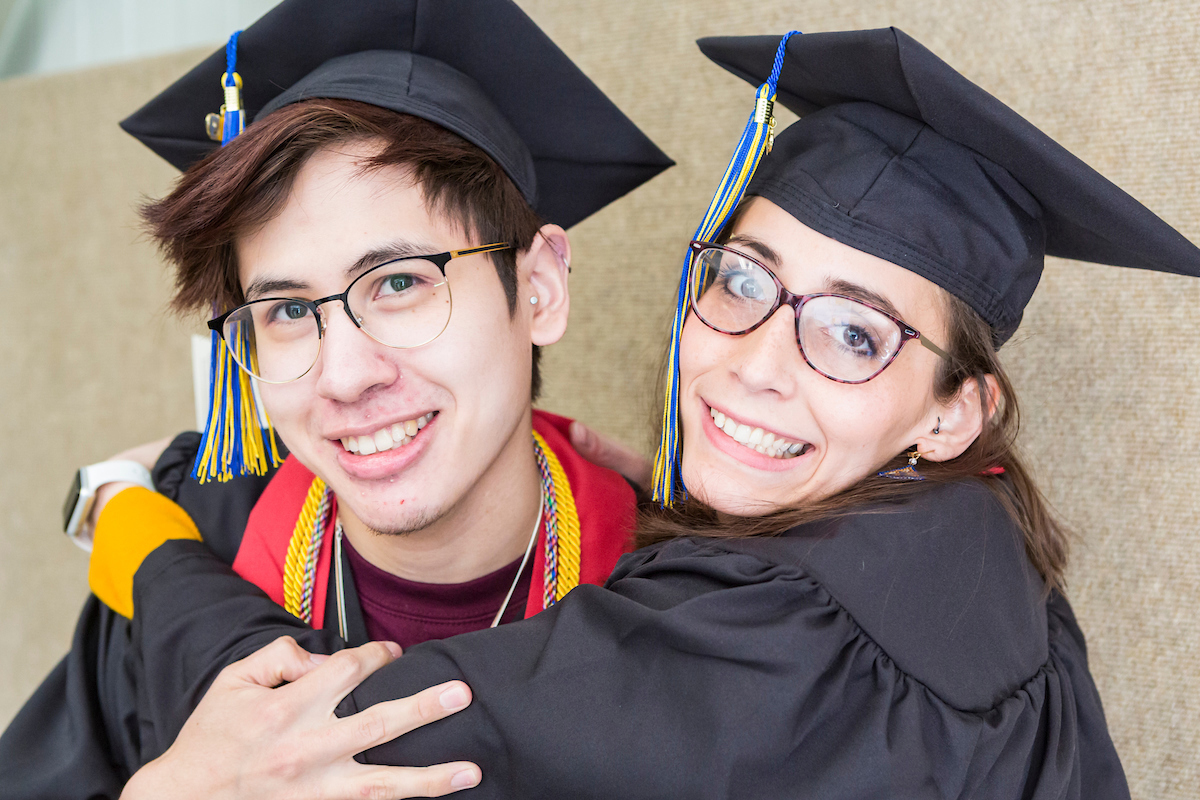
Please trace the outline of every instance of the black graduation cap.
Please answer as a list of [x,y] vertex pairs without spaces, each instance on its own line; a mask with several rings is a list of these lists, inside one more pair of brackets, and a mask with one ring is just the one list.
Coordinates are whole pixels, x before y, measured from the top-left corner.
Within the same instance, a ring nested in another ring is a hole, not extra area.
[[[541,217],[568,228],[633,189],[673,164],[511,0],[378,0],[353,4],[324,0],[285,0],[242,33],[236,45],[237,72],[243,80],[243,103],[251,120],[304,98],[353,99],[430,120],[464,137],[495,158]],[[226,51],[216,52],[126,120],[122,127],[182,171],[219,145],[209,139],[204,118],[222,105]]]
[[[891,29],[797,35],[788,40],[778,87],[778,100],[803,118],[779,135],[772,151],[761,163],[746,192],[767,198],[816,231],[918,273],[965,301],[994,328],[998,344],[1013,334],[1041,276],[1045,254],[1091,262],[1200,276],[1200,250],[1165,222],[1008,107],[965,78],[901,30]],[[706,38],[697,42],[706,56],[756,87],[769,76],[780,39],[776,36]]]

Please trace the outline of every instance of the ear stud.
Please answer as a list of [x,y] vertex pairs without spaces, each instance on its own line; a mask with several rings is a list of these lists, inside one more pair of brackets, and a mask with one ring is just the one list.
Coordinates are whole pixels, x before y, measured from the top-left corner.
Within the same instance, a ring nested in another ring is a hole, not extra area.
[[538,302],[538,298],[536,295],[530,297],[530,303],[535,306]]

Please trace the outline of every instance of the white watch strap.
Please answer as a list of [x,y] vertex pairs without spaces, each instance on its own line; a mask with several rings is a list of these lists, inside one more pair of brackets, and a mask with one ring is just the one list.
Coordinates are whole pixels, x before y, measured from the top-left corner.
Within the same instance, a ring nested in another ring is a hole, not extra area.
[[128,460],[114,460],[96,463],[79,470],[79,490],[71,519],[68,523],[68,535],[75,544],[85,551],[91,552],[93,531],[87,520],[98,489],[105,484],[121,481],[133,483],[154,490],[151,473],[140,463]]
[[93,493],[101,486],[108,483],[119,481],[131,482],[153,490],[153,484],[150,472],[140,463],[128,460],[114,460],[96,463],[82,469],[81,487]]

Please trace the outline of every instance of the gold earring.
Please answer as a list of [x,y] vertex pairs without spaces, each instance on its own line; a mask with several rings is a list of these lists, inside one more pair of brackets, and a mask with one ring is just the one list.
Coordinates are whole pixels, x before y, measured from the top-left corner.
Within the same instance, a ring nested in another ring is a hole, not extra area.
[[917,462],[922,456],[916,448],[905,454],[908,458],[908,462],[906,466],[876,473],[880,476],[900,480],[915,480],[920,481],[926,479],[916,469]]

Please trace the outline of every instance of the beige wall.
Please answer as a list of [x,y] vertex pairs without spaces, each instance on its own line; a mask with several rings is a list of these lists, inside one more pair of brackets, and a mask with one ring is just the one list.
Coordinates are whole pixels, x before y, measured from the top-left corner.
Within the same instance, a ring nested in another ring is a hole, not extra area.
[[[900,26],[1039,125],[1195,240],[1200,242],[1200,56],[1200,8],[1186,1],[1078,0],[823,2],[634,1],[526,0],[522,5],[681,165],[574,230],[573,326],[564,342],[548,351],[546,406],[584,419],[639,446],[648,444],[648,373],[658,358],[675,269],[751,106],[751,89],[702,60],[691,41],[700,35]],[[195,61],[188,55],[65,76],[0,84],[0,287],[9,335],[1,360],[6,376],[0,407],[0,600],[16,627],[0,648],[0,725],[67,647],[74,614],[84,594],[85,559],[58,534],[59,504],[72,470],[128,445],[187,427],[191,419],[186,330],[160,312],[168,284],[152,249],[138,238],[130,208],[140,195],[162,193],[172,171],[114,128],[117,120]],[[1024,443],[1052,500],[1081,535],[1071,572],[1071,595],[1090,639],[1091,663],[1137,798],[1191,798],[1200,779],[1200,557],[1200,348],[1200,281],[1053,261],[1007,356],[1025,403]]]

